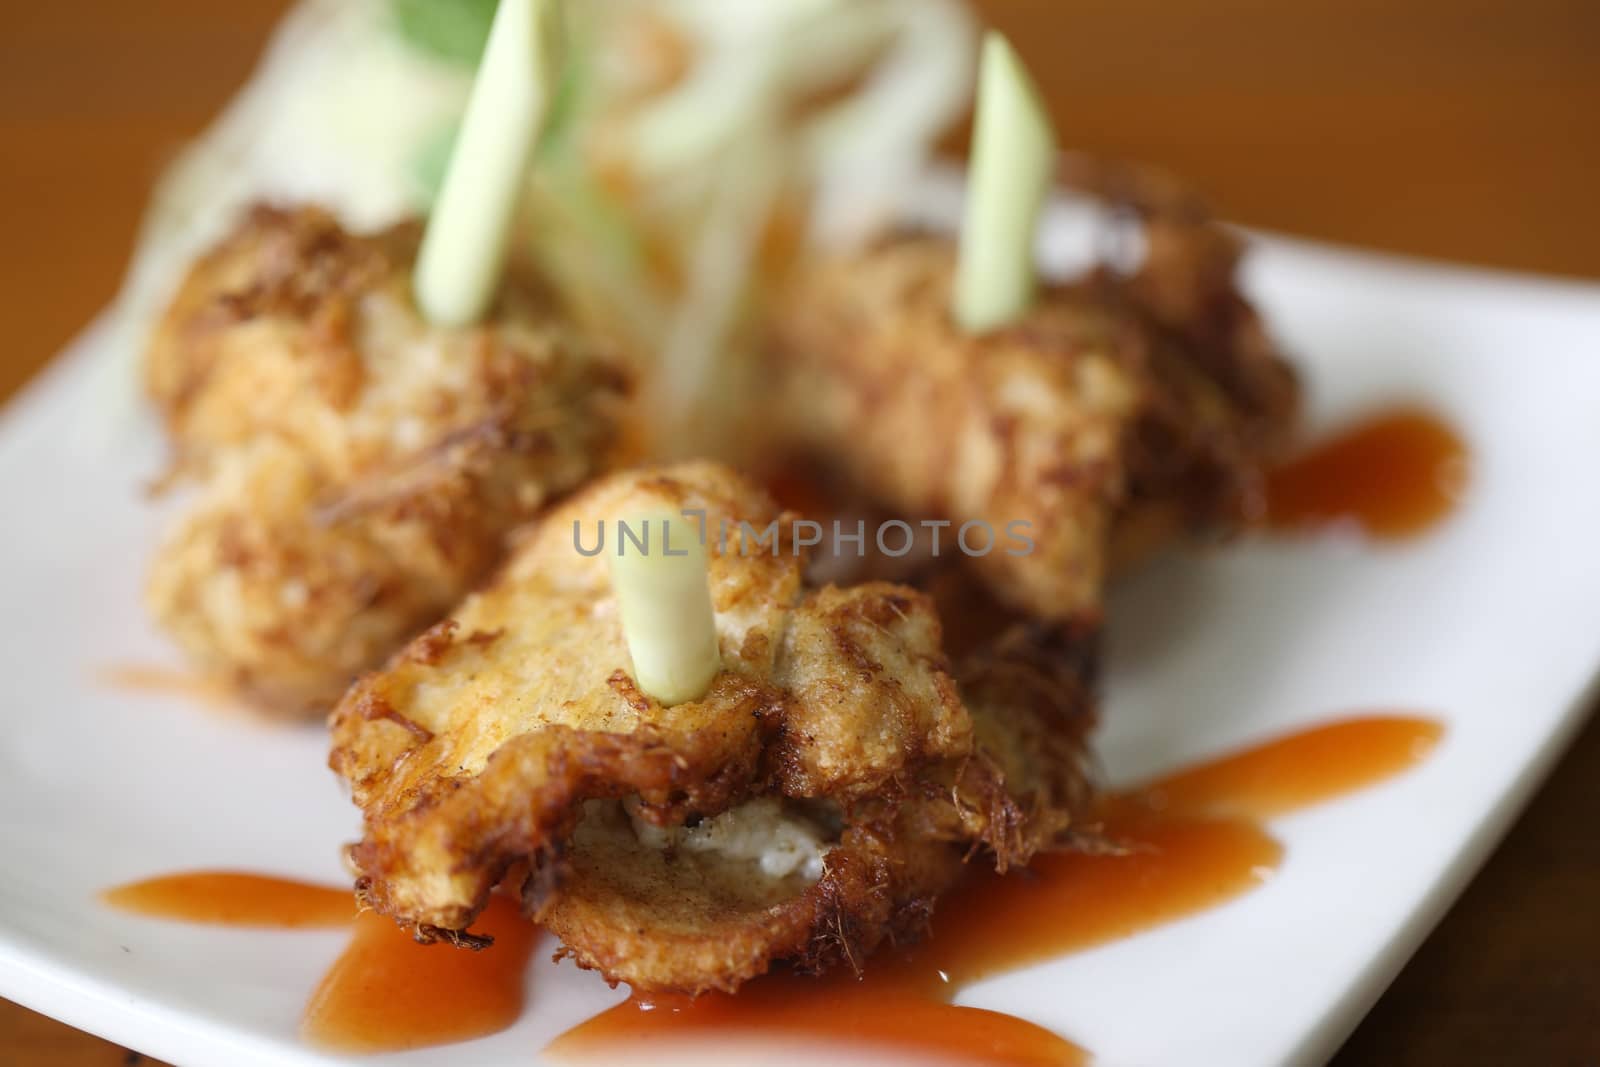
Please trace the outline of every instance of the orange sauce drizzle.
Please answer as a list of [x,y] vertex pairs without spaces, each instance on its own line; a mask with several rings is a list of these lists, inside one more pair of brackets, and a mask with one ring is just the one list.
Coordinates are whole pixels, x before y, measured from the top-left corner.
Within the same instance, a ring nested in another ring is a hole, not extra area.
[[1290,735],[1176,774],[1108,800],[1101,814],[1101,832],[1113,849],[1043,856],[1026,870],[1008,875],[979,874],[941,903],[929,938],[907,951],[871,961],[862,980],[837,975],[817,980],[779,973],[749,984],[736,995],[710,994],[697,999],[635,997],[561,1035],[546,1051],[568,1059],[609,1060],[632,1049],[643,1053],[660,1041],[713,1032],[858,1043],[918,1056],[1000,1065],[1069,1064],[1083,1062],[1083,1050],[1026,1020],[948,1003],[959,988],[978,979],[1147,930],[1231,900],[1260,883],[1282,860],[1282,847],[1254,820],[1323,801],[1397,773],[1424,757],[1442,731],[1437,723],[1418,718],[1372,717],[1339,722]]
[[[811,978],[780,972],[750,983],[734,996],[632,998],[557,1037],[546,1051],[563,1058],[610,1061],[630,1054],[647,1060],[660,1041],[706,1036],[853,1044],[928,1059],[1022,1067],[1082,1063],[1084,1050],[1041,1027],[1015,1016],[949,1003],[957,991],[975,980],[1131,935],[1205,910],[1246,893],[1278,867],[1284,851],[1257,821],[1315,804],[1394,776],[1424,758],[1443,732],[1433,720],[1400,716],[1373,716],[1340,721],[1296,733],[1175,773],[1106,800],[1095,826],[1107,849],[1042,856],[1026,870],[1003,876],[978,872],[941,903],[931,935],[916,946],[875,957],[860,980],[847,973]],[[496,938],[493,947],[480,952],[416,943],[389,919],[369,913],[354,919],[352,941],[318,986],[305,1009],[304,1034],[317,1045],[350,1052],[400,1050],[463,1040],[496,1032],[513,1024],[523,1010],[525,972],[537,934],[509,898],[496,896],[475,928]],[[108,903],[140,914],[210,923],[308,927],[351,923],[354,906],[348,891],[236,872],[189,872],[135,883],[106,892]]]
[[1467,481],[1470,450],[1455,430],[1438,416],[1418,409],[1398,409],[1366,419],[1273,472],[1268,478],[1266,518],[1270,526],[1285,530],[1302,529],[1342,521],[1352,521],[1371,537],[1383,539],[1404,539],[1421,534],[1447,517],[1461,500]]

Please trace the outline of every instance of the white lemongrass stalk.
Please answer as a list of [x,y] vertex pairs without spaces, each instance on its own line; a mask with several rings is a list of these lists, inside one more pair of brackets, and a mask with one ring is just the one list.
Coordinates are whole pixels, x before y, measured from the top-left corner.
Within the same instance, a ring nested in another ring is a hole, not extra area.
[[463,326],[479,320],[489,306],[499,285],[514,215],[532,153],[547,118],[560,75],[562,37],[560,0],[500,0],[442,187],[425,232],[414,276],[415,297],[427,320],[442,326]]
[[701,698],[721,667],[708,574],[707,555],[696,520],[662,511],[637,515],[617,521],[612,544],[607,547],[612,582],[637,684],[643,692],[669,706]]
[[1024,314],[1033,301],[1037,279],[1034,247],[1036,224],[1055,169],[1056,145],[1048,114],[1033,80],[1007,40],[992,30],[985,38],[980,69],[970,174],[954,297],[954,315],[963,329],[973,334],[1006,325]]

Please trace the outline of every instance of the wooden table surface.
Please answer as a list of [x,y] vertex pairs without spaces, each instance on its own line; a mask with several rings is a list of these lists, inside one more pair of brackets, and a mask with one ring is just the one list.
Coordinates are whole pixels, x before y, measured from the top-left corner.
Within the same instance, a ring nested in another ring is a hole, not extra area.
[[[1600,279],[1600,2],[1575,0],[987,0],[978,6],[1017,41],[1046,88],[1066,144],[1153,162],[1188,176],[1231,217],[1254,224],[1344,242],[1505,267]],[[72,5],[0,0],[0,286],[10,340],[0,352],[0,397],[16,389],[108,301],[120,278],[150,183],[183,140],[195,134],[243,80],[284,3],[280,0],[80,0]],[[1600,810],[1600,722],[1586,731],[1493,858],[1340,1053],[1336,1063],[1598,1065],[1600,1055],[1600,837],[1587,820]],[[137,1056],[0,1001],[0,1062],[20,1067],[136,1063]]]

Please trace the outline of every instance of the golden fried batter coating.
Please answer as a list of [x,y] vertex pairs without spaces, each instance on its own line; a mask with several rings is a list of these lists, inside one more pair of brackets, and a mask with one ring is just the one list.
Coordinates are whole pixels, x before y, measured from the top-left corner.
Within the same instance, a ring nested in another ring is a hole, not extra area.
[[423,322],[409,295],[419,230],[411,224],[370,236],[351,235],[321,210],[256,208],[235,233],[195,265],[156,332],[146,363],[147,382],[174,445],[174,480],[196,484],[198,499],[156,554],[146,594],[152,612],[200,669],[229,681],[263,707],[288,714],[325,711],[352,680],[443,614],[503,557],[505,534],[553,497],[578,485],[604,462],[625,380],[571,325],[531,274],[514,270],[489,321],[479,327],[444,331]]
[[[816,968],[861,961],[883,938],[914,935],[973,849],[988,848],[1004,866],[1060,839],[1084,794],[1080,744],[1089,719],[1087,689],[1076,666],[1060,656],[998,643],[989,653],[995,665],[972,675],[983,709],[968,709],[940,648],[940,623],[929,598],[901,585],[807,588],[792,515],[724,466],[697,463],[613,476],[588,487],[538,520],[496,580],[347,694],[334,712],[331,765],[349,784],[366,820],[364,838],[349,851],[363,900],[424,936],[471,942],[465,932],[507,870],[527,865],[524,904],[580,964],[644,990],[732,989],[779,958]],[[723,669],[702,699],[666,709],[635,687],[603,555],[588,557],[599,521],[665,509],[704,511]],[[761,545],[738,537],[739,523],[778,534]]]
[[[1165,222],[1149,225],[1147,267],[1129,280],[1103,272],[1077,285],[1048,287],[1021,321],[979,336],[964,335],[949,314],[957,252],[951,241],[930,235],[899,235],[853,255],[822,261],[803,271],[774,321],[772,366],[780,381],[774,415],[789,443],[823,456],[861,487],[904,515],[989,524],[995,547],[972,563],[1003,598],[1041,619],[1092,622],[1098,615],[1104,576],[1125,557],[1141,555],[1179,530],[1228,529],[1258,505],[1263,464],[1281,444],[1297,403],[1293,374],[1265,340],[1255,316],[1232,287],[1235,244],[1211,223]],[[971,544],[985,545],[990,535],[975,527]]]

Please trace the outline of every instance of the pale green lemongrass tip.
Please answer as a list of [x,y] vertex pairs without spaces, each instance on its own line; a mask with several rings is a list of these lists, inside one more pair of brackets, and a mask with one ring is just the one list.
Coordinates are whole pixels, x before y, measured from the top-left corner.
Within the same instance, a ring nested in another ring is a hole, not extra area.
[[500,0],[439,196],[427,225],[415,271],[414,286],[418,305],[429,321],[442,326],[464,326],[480,319],[494,298],[502,272],[513,219],[533,150],[548,116],[559,79],[562,57],[562,17],[560,0]]
[[[709,581],[707,555],[696,520],[661,510],[620,519],[606,550],[626,643],[633,662],[635,682],[643,692],[669,706],[701,698],[721,667]],[[623,526],[632,532],[633,538],[624,537]],[[635,540],[644,542],[643,551]]]
[[1036,284],[1034,241],[1038,218],[1051,184],[1056,164],[1056,144],[1048,114],[1034,81],[1007,40],[992,30],[985,38],[979,79],[968,191],[953,304],[954,315],[963,329],[974,334],[1006,325],[1024,314],[1033,301]]

